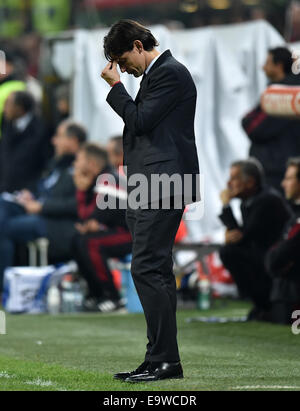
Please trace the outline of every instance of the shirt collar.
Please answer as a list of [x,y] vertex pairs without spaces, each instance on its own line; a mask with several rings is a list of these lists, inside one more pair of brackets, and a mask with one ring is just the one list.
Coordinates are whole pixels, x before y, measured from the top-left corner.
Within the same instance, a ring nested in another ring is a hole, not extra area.
[[159,57],[162,55],[160,54],[154,58],[150,63],[146,70],[145,69],[145,73],[143,73],[147,75],[149,72],[151,68]]

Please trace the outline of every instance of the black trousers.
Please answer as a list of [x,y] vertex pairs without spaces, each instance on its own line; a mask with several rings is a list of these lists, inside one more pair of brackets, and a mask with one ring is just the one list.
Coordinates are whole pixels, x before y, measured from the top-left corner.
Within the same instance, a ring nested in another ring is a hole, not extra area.
[[172,250],[175,238],[183,213],[183,209],[160,210],[146,209],[140,209],[136,210],[128,209],[126,215],[127,223],[133,239],[131,273],[146,317],[148,342],[144,361],[157,362],[173,362],[180,361],[177,342],[176,308],[177,302],[175,277],[173,271],[173,265]]
[[266,271],[264,265],[263,256],[261,256],[261,252],[250,246],[235,244],[230,244],[223,246],[220,250],[220,257],[225,267],[231,274],[238,288],[241,297],[246,297],[250,298],[256,307],[263,310],[268,310],[270,307],[270,302],[271,280]]

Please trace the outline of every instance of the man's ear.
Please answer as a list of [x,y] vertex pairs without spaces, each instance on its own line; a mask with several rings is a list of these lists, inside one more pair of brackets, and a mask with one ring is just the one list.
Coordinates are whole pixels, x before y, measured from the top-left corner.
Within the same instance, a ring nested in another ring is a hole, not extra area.
[[137,49],[140,54],[141,54],[144,49],[143,47],[143,43],[139,40],[135,40],[133,44],[134,44],[134,47],[135,45]]
[[284,73],[285,71],[284,64],[281,62],[277,62],[279,63],[275,63],[276,67],[281,71]]

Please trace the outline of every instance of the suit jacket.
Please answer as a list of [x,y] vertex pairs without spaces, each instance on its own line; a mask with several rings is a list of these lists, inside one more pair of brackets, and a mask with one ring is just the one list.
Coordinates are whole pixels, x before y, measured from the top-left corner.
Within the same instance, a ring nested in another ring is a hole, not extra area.
[[169,50],[159,56],[142,82],[135,102],[130,96],[122,83],[116,84],[111,90],[107,97],[108,104],[122,117],[125,124],[123,134],[124,164],[127,168],[128,186],[128,194],[133,190],[135,186],[130,186],[130,177],[137,173],[144,175],[148,182],[148,195],[145,199],[149,204],[150,194],[152,194],[152,202],[157,201],[157,195],[159,199],[176,196],[182,199],[182,195],[178,194],[173,187],[170,191],[161,189],[158,194],[153,196],[153,182],[151,182],[151,175],[164,173],[170,176],[177,174],[183,180],[183,175],[190,175],[190,180],[183,185],[185,192],[184,204],[188,204],[200,200],[199,179],[198,181],[199,169],[194,130],[194,122],[196,102],[196,88],[188,70],[172,56]]
[[265,187],[254,196],[245,200],[241,204],[241,211],[244,225],[240,226],[236,221],[230,206],[224,207],[219,217],[226,227],[230,230],[237,228],[243,232],[243,238],[238,244],[251,248],[256,251],[257,258],[263,259],[267,251],[279,238],[285,225],[291,216],[290,211],[283,198],[279,195],[277,191],[269,187]]

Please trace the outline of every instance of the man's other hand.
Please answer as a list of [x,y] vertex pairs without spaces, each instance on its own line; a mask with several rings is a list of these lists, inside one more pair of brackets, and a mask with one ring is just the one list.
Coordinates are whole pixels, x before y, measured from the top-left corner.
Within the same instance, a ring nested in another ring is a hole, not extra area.
[[17,201],[21,204],[25,202],[33,200],[34,198],[33,194],[28,190],[26,189],[24,189],[20,191],[17,196]]
[[97,232],[101,230],[102,226],[98,221],[94,219],[91,219],[86,222],[87,227],[87,231],[90,232]]
[[220,198],[223,205],[224,206],[228,205],[231,199],[230,193],[228,189],[224,189],[220,194]]
[[30,214],[38,214],[40,213],[42,209],[42,205],[40,202],[33,200],[28,200],[30,201],[26,201],[22,203],[21,203],[24,207],[27,213]]
[[75,224],[76,229],[82,234],[92,233],[102,231],[104,231],[108,228],[103,224],[102,224],[95,219],[90,219],[82,223],[79,223]]
[[227,244],[231,244],[239,242],[243,237],[243,233],[239,230],[238,229],[234,229],[232,230],[227,230],[225,234],[225,243]]

